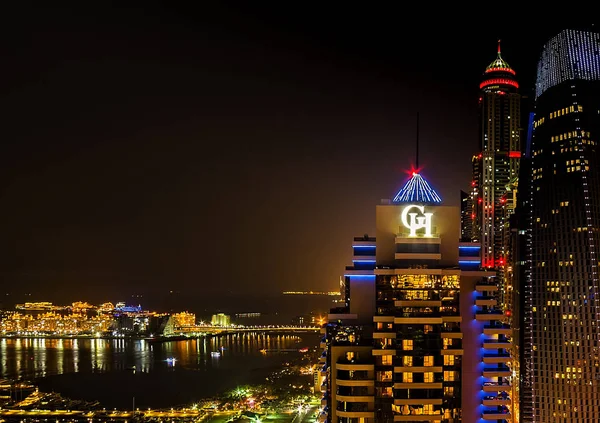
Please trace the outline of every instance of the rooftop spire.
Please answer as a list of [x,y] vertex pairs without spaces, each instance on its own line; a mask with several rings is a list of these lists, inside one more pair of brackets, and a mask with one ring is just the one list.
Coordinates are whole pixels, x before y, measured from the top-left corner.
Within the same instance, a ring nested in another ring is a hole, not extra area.
[[402,203],[411,202],[435,204],[441,203],[441,199],[437,193],[421,175],[415,171],[413,171],[412,176],[398,192],[392,201],[394,203]]
[[497,43],[497,58],[486,68],[485,73],[496,72],[508,72],[515,76],[515,72],[509,65],[501,56],[501,41],[502,40],[498,39]]

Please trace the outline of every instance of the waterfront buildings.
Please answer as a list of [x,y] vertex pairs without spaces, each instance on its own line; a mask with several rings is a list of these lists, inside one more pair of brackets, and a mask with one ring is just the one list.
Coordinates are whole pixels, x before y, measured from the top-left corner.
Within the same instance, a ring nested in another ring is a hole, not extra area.
[[211,323],[213,326],[226,327],[230,326],[231,324],[230,320],[230,316],[223,313],[217,313],[219,314],[214,314],[211,319]]
[[529,215],[530,226],[525,225],[527,251],[521,260],[527,265],[522,285],[523,305],[522,416],[524,422],[597,422],[600,411],[600,362],[599,358],[600,320],[600,283],[598,275],[598,254],[600,250],[600,164],[597,159],[600,128],[600,34],[567,29],[548,41],[542,51],[537,73],[534,128],[531,149],[531,168],[526,189],[520,190],[529,197],[522,200]]
[[192,327],[196,326],[196,317],[194,313],[185,312],[176,313],[172,314],[173,322],[176,328],[188,327]]
[[473,157],[472,204],[472,221],[471,236],[473,241],[482,243],[482,266],[489,268],[497,268],[501,271],[504,266],[506,253],[505,246],[506,202],[512,199],[506,195],[508,186],[517,178],[521,153],[520,131],[521,97],[518,91],[519,85],[515,77],[516,73],[502,57],[499,42],[496,59],[486,68],[480,85],[479,104],[480,139],[479,152]]
[[324,349],[321,359],[323,366],[320,372],[323,410],[319,420],[338,423],[415,422],[473,423],[483,421],[512,422],[511,330],[497,300],[498,289],[494,271],[481,270],[481,244],[460,241],[461,208],[442,205],[440,197],[416,171],[394,198],[376,206],[376,237],[365,236],[353,239],[353,265],[345,268],[345,306],[330,310],[321,345]]

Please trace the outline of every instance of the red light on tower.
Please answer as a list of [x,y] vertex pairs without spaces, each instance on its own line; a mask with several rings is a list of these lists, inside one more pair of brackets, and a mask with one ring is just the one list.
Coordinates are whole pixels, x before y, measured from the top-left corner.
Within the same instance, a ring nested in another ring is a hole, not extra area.
[[475,185],[476,187],[476,181],[472,181],[471,185],[474,187]]
[[476,215],[473,213],[472,215],[471,213],[471,218],[474,219],[475,219]]
[[478,200],[478,204],[479,202],[481,204],[482,202],[482,198],[479,198]]
[[509,151],[508,156],[510,158],[520,158],[521,156],[521,152],[519,151]]

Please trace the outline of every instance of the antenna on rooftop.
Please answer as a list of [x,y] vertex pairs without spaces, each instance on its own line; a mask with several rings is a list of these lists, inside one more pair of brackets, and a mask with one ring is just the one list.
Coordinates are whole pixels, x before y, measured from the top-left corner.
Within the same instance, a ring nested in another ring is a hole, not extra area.
[[419,112],[417,112],[417,116],[416,123],[417,121],[416,134],[416,153],[415,168],[418,169],[419,169]]

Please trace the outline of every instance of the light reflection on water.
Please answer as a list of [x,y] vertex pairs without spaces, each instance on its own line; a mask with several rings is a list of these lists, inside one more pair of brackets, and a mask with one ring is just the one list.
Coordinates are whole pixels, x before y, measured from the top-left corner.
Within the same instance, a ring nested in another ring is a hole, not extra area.
[[[138,372],[149,373],[171,367],[197,371],[209,368],[230,367],[241,360],[251,359],[255,366],[273,358],[273,354],[261,354],[260,349],[296,349],[305,346],[299,336],[290,334],[271,335],[263,333],[240,333],[220,337],[206,338],[152,344],[144,340],[108,339],[98,339],[0,338],[0,378],[20,378],[31,379],[70,373],[104,373],[134,369]],[[313,345],[314,334],[304,334],[303,338],[310,338],[306,345]],[[173,356],[176,360],[175,366],[171,366],[166,360]],[[215,357],[210,354],[214,351],[220,351],[221,357]]]

